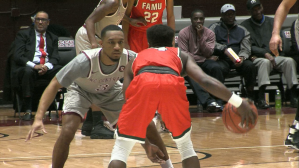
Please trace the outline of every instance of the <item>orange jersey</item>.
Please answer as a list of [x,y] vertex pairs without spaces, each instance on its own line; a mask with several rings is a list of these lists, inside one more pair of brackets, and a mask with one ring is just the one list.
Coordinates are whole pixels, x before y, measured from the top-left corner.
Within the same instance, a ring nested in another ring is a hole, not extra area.
[[162,18],[163,12],[166,6],[166,0],[137,0],[137,2],[135,6],[134,5],[132,9],[131,16],[129,17],[133,18],[144,17],[144,18],[147,22],[147,25],[145,26],[140,27],[136,28],[136,27],[130,25],[130,28],[133,28],[141,31],[145,31],[150,27],[157,24],[162,24]]
[[126,103],[124,104],[118,120],[118,125],[116,133],[119,139],[123,139],[136,141],[142,143],[144,143],[146,135],[146,130],[157,110],[160,114],[166,126],[171,133],[174,140],[179,140],[187,133],[191,132],[191,121],[189,109],[189,103],[186,94],[186,87],[184,84],[184,78],[180,76],[165,73],[165,74],[146,72],[136,75],[141,68],[148,66],[156,66],[169,67],[179,74],[182,69],[182,63],[178,54],[180,49],[172,47],[161,47],[159,48],[152,48],[146,49],[140,52],[135,59],[132,66],[132,69],[135,76],[128,87],[125,93],[125,97]]
[[138,54],[133,63],[132,68],[135,77],[138,73],[138,71],[144,67],[149,66],[168,67],[172,69],[179,74],[181,73],[182,69],[182,62],[179,56],[179,50],[178,48],[170,47],[162,47],[158,48],[149,48],[144,50],[139,53]]

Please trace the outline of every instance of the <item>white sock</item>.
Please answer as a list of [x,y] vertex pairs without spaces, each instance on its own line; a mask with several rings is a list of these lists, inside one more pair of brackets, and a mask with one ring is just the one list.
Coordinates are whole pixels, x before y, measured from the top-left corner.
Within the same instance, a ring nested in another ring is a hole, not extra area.
[[161,168],[173,168],[173,167],[172,163],[170,159],[167,160],[167,162],[166,160],[164,164],[160,164],[161,166]]

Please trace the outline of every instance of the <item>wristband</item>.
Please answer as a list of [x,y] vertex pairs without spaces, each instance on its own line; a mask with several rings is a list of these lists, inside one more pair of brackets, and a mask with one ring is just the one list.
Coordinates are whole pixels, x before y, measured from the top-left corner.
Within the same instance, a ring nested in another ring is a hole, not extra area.
[[242,98],[238,96],[233,93],[229,100],[228,99],[228,103],[229,103],[236,107],[237,109],[242,103]]

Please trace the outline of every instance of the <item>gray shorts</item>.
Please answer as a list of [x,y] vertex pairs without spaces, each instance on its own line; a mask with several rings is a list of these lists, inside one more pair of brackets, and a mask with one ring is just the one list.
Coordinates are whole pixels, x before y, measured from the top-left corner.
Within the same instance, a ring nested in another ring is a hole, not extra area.
[[98,106],[101,110],[107,119],[111,124],[115,124],[117,122],[119,115],[120,112],[124,103],[124,101],[122,89],[122,84],[118,81],[114,86],[114,87],[110,89],[106,92],[104,93],[91,93],[87,92],[80,88],[77,84],[73,82],[67,89],[67,94],[66,92],[64,102],[63,109],[63,113],[68,113],[73,112],[79,114],[83,119],[85,114],[91,106],[92,104]]

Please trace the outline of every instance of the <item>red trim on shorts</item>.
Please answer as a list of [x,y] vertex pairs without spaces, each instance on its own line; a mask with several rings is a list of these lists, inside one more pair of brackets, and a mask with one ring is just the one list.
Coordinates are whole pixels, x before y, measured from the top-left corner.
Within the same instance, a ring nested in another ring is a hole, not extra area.
[[73,112],[63,112],[62,115],[76,115],[80,117],[81,119],[81,123],[83,121],[83,117],[82,119],[81,115],[77,114],[79,113]]

